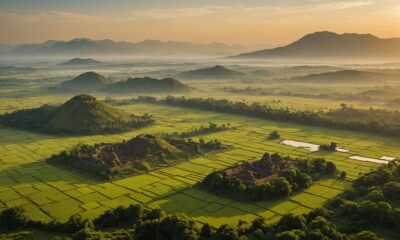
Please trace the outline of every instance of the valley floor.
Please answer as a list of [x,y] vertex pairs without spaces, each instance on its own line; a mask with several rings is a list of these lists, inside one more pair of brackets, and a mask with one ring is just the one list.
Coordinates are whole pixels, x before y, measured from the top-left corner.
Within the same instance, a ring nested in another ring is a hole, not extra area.
[[[140,114],[148,113],[154,115],[157,123],[153,126],[122,134],[86,136],[81,137],[44,135],[18,130],[0,127],[0,210],[8,207],[23,206],[32,218],[49,221],[54,220],[66,221],[72,214],[79,214],[92,219],[108,209],[121,205],[141,203],[149,207],[158,207],[168,212],[181,212],[201,222],[208,222],[215,226],[225,223],[236,224],[239,219],[250,221],[260,216],[274,222],[283,214],[289,212],[300,214],[323,205],[331,198],[341,193],[346,186],[361,173],[367,172],[380,164],[352,160],[347,157],[355,155],[373,158],[379,158],[383,156],[399,157],[400,140],[392,138],[356,132],[309,127],[299,125],[224,114],[148,104],[134,104],[120,107],[131,113]],[[78,143],[94,144],[100,142],[116,142],[129,139],[141,133],[183,132],[206,124],[211,121],[220,124],[230,122],[237,129],[200,136],[206,139],[217,139],[235,148],[228,151],[204,156],[170,167],[110,182],[100,182],[72,172],[54,167],[44,162],[46,158]],[[265,201],[254,203],[236,201],[211,194],[191,187],[213,171],[222,169],[245,160],[258,159],[266,152],[278,152],[286,155],[308,157],[323,157],[335,163],[341,171],[347,171],[347,180],[328,179],[315,183],[310,188],[287,199],[275,201]],[[281,144],[279,140],[268,140],[267,135],[273,131],[278,131],[282,139],[302,141],[318,144],[337,142],[340,147],[350,150],[350,152],[314,152]],[[39,105],[27,99],[15,99],[15,106]],[[9,105],[4,98],[0,100],[0,112],[4,112]],[[49,101],[58,101],[51,96]]]

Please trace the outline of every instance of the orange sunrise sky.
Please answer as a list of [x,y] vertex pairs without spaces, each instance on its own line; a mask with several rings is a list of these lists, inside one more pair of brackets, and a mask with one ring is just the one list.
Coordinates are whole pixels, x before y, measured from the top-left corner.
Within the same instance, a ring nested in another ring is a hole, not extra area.
[[192,1],[174,0],[170,1],[88,0],[62,0],[58,1],[50,0],[23,1],[18,0],[0,0],[0,42],[11,44],[42,42],[50,39],[65,40],[81,37],[96,39],[109,39],[134,42],[149,39],[183,41],[200,43],[219,42],[240,44],[248,46],[257,45],[266,45],[275,46],[290,42],[307,33],[326,30],[341,33],[346,32],[371,33],[380,37],[400,37],[400,2],[395,0],[351,0],[347,1],[331,0],[305,0],[261,1],[257,0],[239,1],[235,0],[227,1],[223,0],[217,1]]

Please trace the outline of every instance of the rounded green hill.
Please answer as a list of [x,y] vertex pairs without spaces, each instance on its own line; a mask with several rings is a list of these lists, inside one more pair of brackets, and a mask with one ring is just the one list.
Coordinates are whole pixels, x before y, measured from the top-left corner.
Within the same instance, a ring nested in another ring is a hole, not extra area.
[[190,91],[191,89],[190,87],[175,79],[171,78],[165,78],[160,80],[148,77],[141,78],[130,78],[124,81],[117,82],[108,86],[105,90],[112,92],[179,92]]
[[60,106],[51,106],[45,105],[39,108],[33,109],[21,110],[0,116],[0,123],[6,126],[32,130],[49,133],[84,134],[110,133],[127,131],[132,128],[144,126],[151,123],[153,121],[150,116],[146,115],[142,116],[131,115],[89,95],[84,94],[75,96]]
[[230,69],[220,65],[217,65],[212,67],[204,68],[193,70],[186,71],[181,73],[177,75],[178,78],[195,80],[214,79],[227,79],[225,80],[234,79],[238,79],[242,78],[246,76],[244,73]]
[[112,83],[109,79],[102,75],[95,72],[85,72],[74,78],[70,80],[64,82],[60,85],[64,88],[73,89],[99,89],[104,87],[107,85]]

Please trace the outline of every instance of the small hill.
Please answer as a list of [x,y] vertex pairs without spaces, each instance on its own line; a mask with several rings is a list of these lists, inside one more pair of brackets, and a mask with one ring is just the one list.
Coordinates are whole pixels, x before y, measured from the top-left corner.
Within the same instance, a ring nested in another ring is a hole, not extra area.
[[127,140],[126,146],[132,154],[134,153],[138,157],[145,157],[150,154],[161,153],[169,158],[177,158],[180,154],[184,156],[183,152],[179,150],[174,146],[163,138],[151,135],[142,134],[135,137],[128,141]]
[[69,60],[58,65],[65,66],[88,66],[101,64],[101,62],[90,58],[85,58],[87,59],[81,58],[73,58]]
[[205,68],[183,72],[177,75],[178,78],[189,79],[197,80],[212,79],[227,79],[225,80],[234,79],[238,79],[243,77],[246,76],[244,73],[230,69],[220,65],[216,65],[216,66],[208,68]]
[[394,80],[400,78],[400,74],[394,74],[374,72],[367,71],[353,70],[343,70],[339,71],[329,72],[314,74],[310,74],[303,76],[293,77],[288,80],[295,81],[307,82],[318,83],[349,83],[366,82],[370,82],[386,80]]
[[340,34],[324,31],[326,32],[317,32],[309,34],[290,44],[285,46],[271,49],[267,49],[243,54],[233,57],[236,58],[263,58],[298,59],[309,58],[345,59],[349,59],[353,60],[358,59],[364,60],[367,59],[400,59],[400,38],[393,38],[383,39],[370,34],[362,34],[348,33]]
[[57,133],[76,134],[92,134],[122,132],[137,127],[146,126],[154,121],[147,115],[142,116],[130,115],[104,102],[98,100],[92,96],[83,94],[75,96],[60,106],[55,106],[45,105],[39,108],[32,109],[20,110],[0,116],[0,123],[6,126],[37,131],[46,133],[59,134]]
[[86,72],[70,80],[63,82],[61,86],[64,88],[81,90],[82,89],[86,90],[93,89],[97,89],[102,88],[107,85],[112,83],[109,79],[102,75],[95,72]]
[[203,141],[197,141],[181,138],[176,138],[162,137],[145,134],[141,134],[127,141],[116,143],[100,143],[93,146],[85,145],[78,145],[70,151],[65,151],[48,159],[49,163],[68,167],[86,174],[88,174],[107,179],[111,179],[139,173],[166,166],[182,161],[184,161],[207,152],[225,149],[227,148],[215,139],[207,142]]
[[147,92],[181,92],[190,90],[190,87],[173,78],[167,78],[159,80],[147,77],[142,78],[130,78],[124,81],[121,81],[110,85],[104,90],[112,92]]

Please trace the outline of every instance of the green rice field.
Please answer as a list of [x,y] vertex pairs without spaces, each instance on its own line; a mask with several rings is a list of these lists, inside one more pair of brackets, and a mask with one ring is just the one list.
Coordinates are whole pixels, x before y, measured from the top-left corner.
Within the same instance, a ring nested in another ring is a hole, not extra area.
[[[240,219],[250,221],[258,217],[263,217],[270,221],[276,221],[282,215],[288,212],[300,214],[323,205],[330,199],[339,194],[360,174],[380,165],[348,159],[349,156],[356,155],[374,158],[379,158],[383,156],[399,157],[400,140],[393,138],[355,132],[311,127],[281,122],[269,121],[233,115],[148,104],[132,104],[121,108],[131,113],[140,114],[149,113],[155,117],[156,124],[142,129],[116,135],[74,136],[53,136],[0,127],[0,210],[10,207],[22,206],[33,219],[49,221],[54,220],[64,221],[74,214],[79,214],[84,217],[93,218],[107,210],[122,205],[140,203],[150,208],[160,208],[168,212],[184,213],[200,222],[208,222],[215,226],[225,223],[235,223]],[[116,142],[128,139],[140,133],[156,133],[181,132],[206,124],[211,121],[217,123],[231,123],[236,129],[200,136],[206,139],[217,139],[233,147],[227,151],[207,155],[169,167],[139,175],[116,180],[111,182],[103,182],[49,165],[44,161],[47,157],[80,143],[92,144],[100,142]],[[346,180],[326,179],[313,184],[310,188],[287,199],[272,201],[250,202],[236,201],[211,194],[191,187],[213,171],[222,169],[245,160],[258,159],[266,152],[278,152],[285,155],[305,157],[323,157],[335,163],[340,170],[347,172]],[[341,147],[351,152],[314,152],[281,144],[278,140],[267,140],[267,135],[274,130],[280,132],[281,138],[318,144],[336,142]],[[44,99],[38,98],[31,99],[27,98],[16,99],[12,104],[5,98],[0,100],[0,112],[10,111],[11,105],[15,108],[34,107],[46,102],[62,102],[61,97],[48,97]]]

